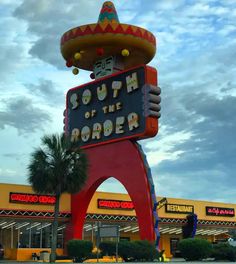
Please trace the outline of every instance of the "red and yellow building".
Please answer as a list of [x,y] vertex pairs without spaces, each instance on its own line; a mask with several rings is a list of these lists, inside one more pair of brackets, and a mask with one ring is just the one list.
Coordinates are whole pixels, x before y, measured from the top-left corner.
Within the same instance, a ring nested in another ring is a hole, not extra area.
[[[5,257],[9,259],[22,260],[28,260],[32,259],[32,253],[38,254],[44,250],[50,251],[51,230],[53,218],[53,197],[44,195],[36,195],[30,186],[10,184],[0,184],[1,201],[0,206],[0,242],[3,246],[5,251]],[[171,257],[175,254],[176,246],[182,237],[182,227],[186,222],[186,216],[190,213],[195,213],[198,217],[197,237],[205,238],[213,242],[229,238],[231,231],[236,228],[236,221],[235,216],[236,204],[229,204],[216,202],[191,200],[172,198],[167,198],[167,204],[163,205],[158,211],[159,219],[159,228],[161,235],[160,245],[161,249],[165,249],[166,256]],[[87,210],[86,221],[83,230],[83,239],[90,240],[96,245],[96,232],[98,225],[114,225],[119,226],[120,240],[139,240],[139,229],[134,208],[130,198],[128,194],[123,194],[104,192],[96,192],[93,197]],[[71,199],[69,194],[63,194],[60,203],[60,208],[58,232],[58,244],[57,253],[63,256],[66,242],[66,230],[68,229],[71,216]],[[78,201],[78,206],[84,201]],[[163,197],[158,197],[159,202]]]

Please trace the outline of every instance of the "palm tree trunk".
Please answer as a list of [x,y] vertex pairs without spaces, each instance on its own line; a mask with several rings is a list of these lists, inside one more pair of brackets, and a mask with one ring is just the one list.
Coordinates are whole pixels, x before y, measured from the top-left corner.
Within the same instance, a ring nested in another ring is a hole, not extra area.
[[50,260],[50,262],[55,262],[56,258],[57,239],[57,233],[58,223],[59,207],[60,193],[57,193],[56,195],[56,199],[54,209],[54,217],[52,229],[51,249]]

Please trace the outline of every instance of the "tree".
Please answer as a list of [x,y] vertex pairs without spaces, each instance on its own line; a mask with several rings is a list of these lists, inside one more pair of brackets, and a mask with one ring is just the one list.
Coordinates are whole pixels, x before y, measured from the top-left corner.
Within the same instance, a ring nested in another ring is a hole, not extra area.
[[74,148],[64,134],[59,135],[55,134],[47,135],[42,138],[42,148],[37,148],[31,155],[31,159],[28,168],[29,175],[27,179],[36,193],[55,195],[56,200],[54,210],[54,218],[52,232],[51,254],[50,259],[51,262],[55,262],[56,256],[57,234],[59,207],[59,200],[62,193],[66,192],[71,194],[79,192],[86,182],[87,176],[88,164],[86,155],[82,150]]

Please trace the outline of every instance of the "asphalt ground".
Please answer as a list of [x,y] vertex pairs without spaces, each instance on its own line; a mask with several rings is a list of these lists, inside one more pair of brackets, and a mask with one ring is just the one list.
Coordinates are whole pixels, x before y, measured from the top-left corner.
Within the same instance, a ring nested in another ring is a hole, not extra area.
[[[168,262],[174,262],[179,264],[184,263],[184,264],[191,263],[198,264],[213,263],[222,264],[231,263],[233,262],[222,261],[224,262],[218,261],[193,261],[195,262],[187,261],[189,262],[184,261],[181,259],[172,259],[172,260]],[[49,262],[31,261],[23,261],[5,260],[0,260],[0,263],[20,264],[29,264],[42,263],[46,264],[44,263],[50,264]],[[133,264],[145,264],[162,263],[160,262],[128,262],[126,263]],[[68,264],[68,262],[58,262],[61,263]],[[106,263],[104,262],[98,262],[101,263]],[[162,262],[165,263],[169,263],[167,262]],[[110,262],[105,262],[108,263]],[[116,262],[111,262],[114,263]],[[97,263],[96,261],[95,263]]]

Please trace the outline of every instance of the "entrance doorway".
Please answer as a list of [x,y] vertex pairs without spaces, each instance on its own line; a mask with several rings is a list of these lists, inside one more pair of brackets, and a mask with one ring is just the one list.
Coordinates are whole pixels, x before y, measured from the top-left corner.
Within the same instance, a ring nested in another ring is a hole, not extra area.
[[173,257],[181,257],[180,252],[178,249],[178,244],[180,240],[179,238],[170,238],[170,250]]

